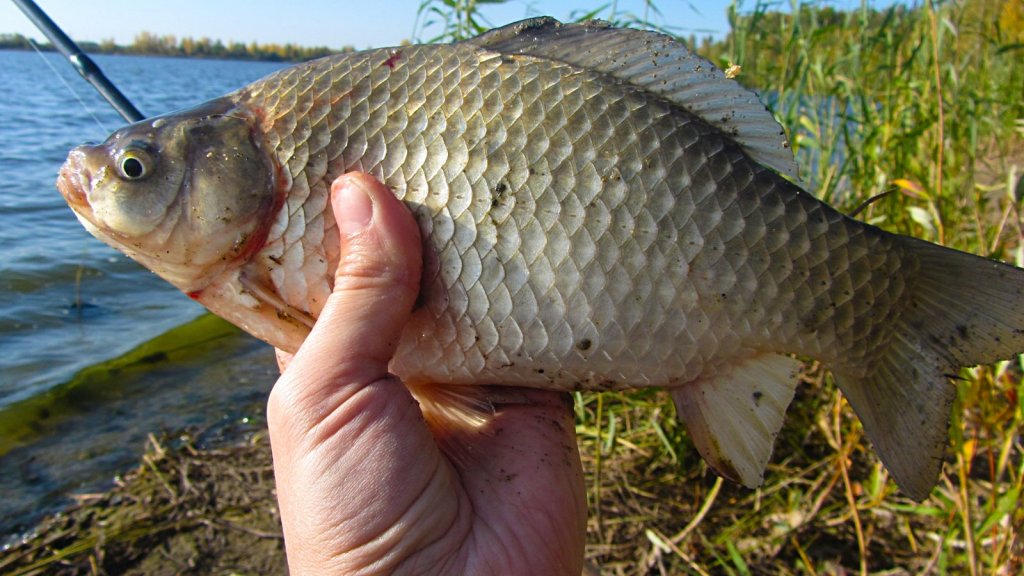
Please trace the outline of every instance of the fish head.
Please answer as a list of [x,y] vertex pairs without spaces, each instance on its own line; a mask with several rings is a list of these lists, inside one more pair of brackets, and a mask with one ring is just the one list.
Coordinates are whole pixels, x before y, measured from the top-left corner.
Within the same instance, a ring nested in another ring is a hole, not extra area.
[[60,172],[57,187],[84,226],[95,236],[134,259],[187,293],[200,290],[224,269],[247,259],[262,247],[278,201],[273,160],[261,148],[256,137],[255,120],[222,98],[196,108],[136,123],[116,131],[102,144],[80,146],[71,151]]

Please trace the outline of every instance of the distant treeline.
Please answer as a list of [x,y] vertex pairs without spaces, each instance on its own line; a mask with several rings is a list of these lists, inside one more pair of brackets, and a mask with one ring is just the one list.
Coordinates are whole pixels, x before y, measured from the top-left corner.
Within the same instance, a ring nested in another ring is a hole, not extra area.
[[[96,54],[128,54],[271,61],[302,61],[337,53],[353,51],[353,47],[349,46],[333,49],[323,46],[306,47],[293,44],[260,43],[224,42],[218,39],[185,37],[181,38],[171,35],[158,35],[148,32],[142,32],[136,35],[132,43],[127,45],[121,45],[108,38],[99,42],[87,41],[78,41],[78,45],[86,52]],[[20,34],[0,34],[0,49],[32,49],[31,43],[28,38]],[[40,50],[53,50],[52,44],[39,44]]]
[[[884,10],[866,9],[848,12],[812,3],[800,5],[794,13],[780,12],[769,2],[758,0],[753,10],[739,12],[729,11],[730,29],[724,38],[691,36],[681,39],[697,52],[724,67],[735,61],[744,61],[742,82],[763,87],[771,78],[792,68],[791,57],[796,47],[792,44],[795,32],[805,28],[816,30],[825,37],[816,39],[829,45],[860,46],[866,30],[882,30],[896,35],[908,33],[914,22],[925,16],[927,10],[898,3]],[[81,40],[77,43],[86,52],[104,54],[129,54],[272,61],[303,61],[332,54],[355,51],[352,45],[334,49],[323,46],[301,46],[294,44],[224,42],[219,39],[182,37],[145,32],[136,35],[131,44],[120,45],[109,39],[98,42]],[[961,9],[957,11],[959,30],[969,32],[967,43],[996,43],[1007,49],[1020,50],[1024,39],[1024,0],[965,0]],[[473,20],[471,28],[448,30],[433,40],[460,40],[484,31],[485,27]],[[0,34],[0,49],[32,49],[29,40],[22,34]],[[755,48],[756,58],[745,58],[747,49],[738,38],[757,39],[750,48]],[[636,20],[625,20],[615,24],[641,26],[646,23]],[[41,50],[54,50],[50,44],[39,44]],[[964,42],[965,34],[957,37],[959,49]],[[671,29],[660,29],[671,34]],[[493,0],[498,3],[508,0]]]

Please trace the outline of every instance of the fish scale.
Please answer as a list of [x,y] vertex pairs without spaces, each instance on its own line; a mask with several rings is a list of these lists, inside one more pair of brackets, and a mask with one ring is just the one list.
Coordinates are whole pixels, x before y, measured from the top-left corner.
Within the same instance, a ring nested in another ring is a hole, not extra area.
[[[58,184],[86,228],[172,282],[207,307],[279,348],[294,351],[301,345],[331,292],[341,246],[329,200],[331,181],[346,172],[368,172],[385,183],[414,212],[425,243],[421,300],[404,331],[390,369],[411,384],[427,414],[444,415],[442,426],[470,426],[487,416],[472,413],[483,383],[561,390],[666,386],[700,453],[716,471],[753,487],[759,483],[798,380],[799,356],[820,360],[830,369],[896,481],[914,498],[924,498],[939,475],[954,391],[947,378],[961,366],[1005,358],[1024,350],[1024,277],[1014,267],[890,233],[846,217],[799,188],[794,161],[777,124],[752,94],[669,37],[594,23],[569,26],[539,18],[501,28],[466,42],[442,46],[412,46],[339,55],[289,68],[195,109],[125,127],[101,145],[73,150]],[[117,164],[127,157],[138,163],[135,178]]]
[[[264,110],[266,140],[295,181],[321,182],[310,194],[290,192],[289,205],[328,195],[326,183],[343,173],[359,169],[377,176],[411,204],[439,259],[441,290],[418,312],[403,340],[394,369],[408,379],[456,383],[488,381],[592,387],[641,382],[655,384],[693,380],[715,365],[735,361],[720,350],[793,349],[777,337],[785,321],[778,315],[760,329],[776,335],[772,342],[756,341],[742,326],[745,316],[776,307],[769,301],[751,311],[754,290],[780,292],[764,285],[764,271],[747,268],[750,248],[766,242],[783,250],[786,263],[811,250],[806,236],[794,243],[793,235],[805,231],[806,210],[787,208],[777,214],[787,221],[747,226],[746,220],[788,183],[757,167],[737,148],[694,117],[625,89],[610,90],[597,74],[526,57],[511,59],[470,48],[411,47],[365,54],[362,58],[325,62],[264,80],[237,94],[238,103]],[[314,274],[305,275],[306,259],[287,259],[274,287],[290,306],[317,316],[323,302],[291,284],[294,277],[310,291],[319,280],[318,295],[328,294],[337,256],[334,252]],[[307,237],[310,214],[296,205],[281,224],[284,248]],[[384,131],[417,116],[425,119],[416,133],[427,156],[409,156],[403,130]],[[337,107],[319,123],[305,122],[316,102],[348,98],[366,104]],[[611,282],[587,283],[581,279],[625,267]],[[558,366],[541,377],[529,370],[508,370],[520,363],[534,369]],[[803,265],[809,270],[829,259],[823,250]],[[688,251],[680,250],[679,237],[700,238]],[[318,219],[325,229],[316,239],[332,236],[333,221]],[[823,294],[809,291],[795,299],[811,304]],[[510,269],[529,282],[504,284]],[[695,270],[704,275],[702,286],[689,282]],[[272,233],[265,251],[274,251],[279,243]],[[772,254],[763,254],[759,266],[769,268]],[[616,287],[617,299],[606,297],[608,283]],[[725,292],[736,305],[715,301]],[[325,202],[320,201],[311,214],[319,218]],[[666,318],[652,331],[649,318]],[[602,265],[596,254],[616,255]],[[638,142],[657,143],[641,153]],[[635,287],[655,287],[640,297]]]

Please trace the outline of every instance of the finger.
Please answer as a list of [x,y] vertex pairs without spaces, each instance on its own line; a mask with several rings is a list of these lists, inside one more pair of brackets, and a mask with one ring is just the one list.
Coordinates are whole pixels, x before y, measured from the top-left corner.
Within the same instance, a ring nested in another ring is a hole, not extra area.
[[388,366],[418,293],[422,252],[418,226],[408,209],[384,186],[368,175],[355,173],[340,177],[331,185],[332,206],[341,238],[340,255],[333,291],[309,336],[289,364],[290,368],[275,387],[271,397],[271,409],[277,404],[286,404],[289,412],[297,414],[323,414],[344,399],[337,395],[351,393],[350,386],[355,388],[386,376]]
[[494,416],[481,430],[455,430],[441,443],[457,469],[476,514],[488,525],[551,526],[549,537],[531,547],[531,557],[541,565],[556,565],[559,558],[583,558],[586,529],[586,505],[584,477],[576,438],[572,400],[568,394],[542,390],[514,389],[519,397],[511,398],[504,389],[499,392],[511,402],[496,404]]
[[[350,174],[337,179],[332,186],[332,207],[340,239],[340,254],[334,288],[308,337],[289,362],[286,354],[279,357],[287,368],[273,388],[268,405],[268,422],[278,490],[278,502],[286,538],[287,554],[294,574],[328,569],[333,559],[347,557],[369,538],[381,535],[400,517],[402,501],[385,489],[411,485],[404,481],[410,470],[431,469],[430,462],[420,462],[434,445],[417,405],[403,385],[386,371],[418,293],[422,251],[418,227],[409,210],[385,187],[365,174]],[[336,532],[338,525],[350,527],[345,533]]]
[[418,294],[422,263],[422,249],[418,226],[407,207],[396,198],[392,192],[369,175],[357,173],[339,177],[332,185],[332,205],[341,237],[341,257],[336,271],[334,290],[314,330],[329,331],[334,338],[313,337],[314,342],[327,341],[337,346],[336,353],[351,352],[360,357],[362,366],[368,360],[380,375],[386,373],[386,367],[395,350],[400,333]]

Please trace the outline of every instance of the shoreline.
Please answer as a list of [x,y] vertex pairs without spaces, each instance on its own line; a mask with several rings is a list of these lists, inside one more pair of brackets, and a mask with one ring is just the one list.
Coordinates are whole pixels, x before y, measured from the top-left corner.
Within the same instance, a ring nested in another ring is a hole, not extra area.
[[277,508],[271,457],[265,426],[240,441],[198,449],[189,435],[157,437],[151,434],[139,464],[119,478],[108,492],[75,495],[77,502],[64,511],[48,516],[4,550],[0,560],[0,572],[16,574],[129,574],[228,573],[269,574],[286,573],[283,539]]
[[[827,573],[852,572],[869,556],[871,569],[899,575],[927,572],[939,555],[948,554],[950,519],[934,512],[937,503],[949,496],[940,485],[925,503],[917,504],[898,493],[856,433],[846,430],[840,447],[829,446],[835,432],[822,425],[821,415],[837,410],[839,395],[816,378],[800,389],[779,442],[786,456],[770,466],[764,486],[754,491],[720,479],[710,472],[671,420],[670,401],[664,395],[635,393],[632,403],[614,392],[603,395],[608,414],[624,426],[609,438],[592,425],[595,396],[576,396],[577,436],[583,462],[588,505],[586,557],[590,574],[715,573],[740,557],[747,573],[788,573],[810,565]],[[106,492],[76,495],[77,504],[49,516],[0,552],[0,574],[121,574],[132,575],[213,574],[287,574],[268,435],[263,421],[239,435],[199,439],[201,432],[189,431],[149,437],[141,460]],[[1024,565],[1024,551],[1012,525],[994,528],[1010,541],[1008,570]],[[859,524],[848,514],[850,497],[858,499]],[[987,484],[992,480],[976,473],[967,482]],[[666,450],[659,439],[671,438],[676,450]],[[869,536],[859,550],[858,529]]]
[[[143,31],[134,44],[122,45],[107,41],[99,42],[84,40],[77,41],[82,51],[91,56],[108,55],[149,56],[259,62],[297,63],[330,55],[354,51],[354,47],[331,48],[324,46],[311,46],[247,43],[185,37],[179,42],[174,37],[158,36]],[[0,50],[50,52],[59,53],[58,49],[50,42],[39,43],[20,34],[0,33]]]

